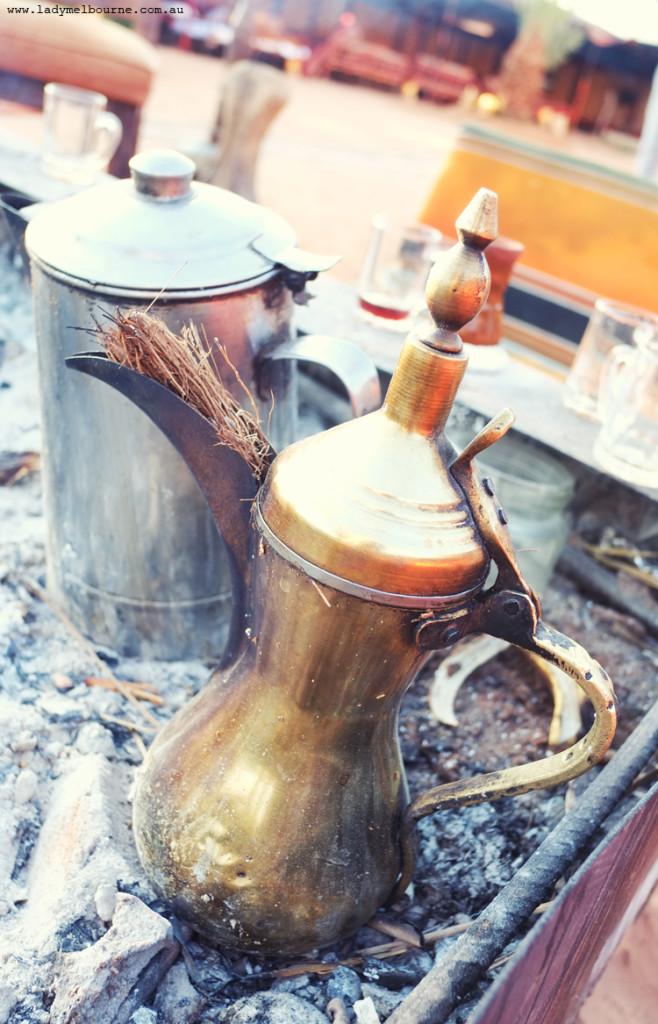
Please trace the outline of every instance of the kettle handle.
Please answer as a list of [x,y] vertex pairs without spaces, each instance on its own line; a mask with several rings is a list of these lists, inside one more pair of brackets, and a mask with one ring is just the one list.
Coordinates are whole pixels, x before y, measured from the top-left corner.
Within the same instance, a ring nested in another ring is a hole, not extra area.
[[408,806],[402,831],[403,867],[392,900],[405,890],[412,877],[415,857],[412,830],[420,819],[440,809],[474,804],[564,783],[588,770],[603,757],[614,736],[616,721],[615,696],[610,678],[600,665],[578,644],[542,621],[538,598],[521,576],[502,508],[496,502],[491,481],[482,478],[472,462],[472,457],[503,434],[511,424],[510,413],[506,410],[489,424],[451,465],[451,472],[463,490],[478,530],[498,571],[497,579],[490,589],[479,594],[462,608],[434,614],[419,621],[416,631],[416,644],[423,649],[434,650],[451,645],[464,636],[475,633],[487,633],[535,654],[568,674],[588,697],[595,712],[593,724],[585,736],[567,749],[539,760],[435,787],[420,795]]
[[310,362],[324,367],[337,376],[346,391],[350,401],[353,415],[356,418],[378,409],[382,401],[380,380],[374,363],[359,347],[349,341],[330,335],[318,334],[300,335],[300,336],[279,346],[266,355],[266,359],[273,361],[286,360]]

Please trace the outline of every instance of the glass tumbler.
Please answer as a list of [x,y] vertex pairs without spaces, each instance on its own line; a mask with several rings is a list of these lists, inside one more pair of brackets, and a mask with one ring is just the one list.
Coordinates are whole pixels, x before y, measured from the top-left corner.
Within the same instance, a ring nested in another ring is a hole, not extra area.
[[438,253],[442,236],[440,232],[429,226],[421,224],[402,226],[393,223],[382,215],[376,215],[373,220],[369,244],[358,287],[359,306],[362,313],[382,326],[398,325],[425,308],[424,290],[431,266]]

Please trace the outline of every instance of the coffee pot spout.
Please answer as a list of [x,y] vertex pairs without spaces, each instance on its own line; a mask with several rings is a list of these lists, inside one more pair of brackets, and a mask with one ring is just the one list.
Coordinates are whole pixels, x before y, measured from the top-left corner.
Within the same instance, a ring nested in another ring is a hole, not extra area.
[[230,568],[233,602],[233,610],[229,637],[222,660],[228,664],[236,655],[244,633],[245,598],[253,544],[253,531],[251,523],[251,507],[259,486],[255,473],[244,456],[226,444],[220,444],[212,422],[185,401],[156,381],[110,359],[104,354],[93,352],[67,357],[66,366],[100,380],[117,390],[142,410],[165,435],[180,454],[201,489],[225,545]]

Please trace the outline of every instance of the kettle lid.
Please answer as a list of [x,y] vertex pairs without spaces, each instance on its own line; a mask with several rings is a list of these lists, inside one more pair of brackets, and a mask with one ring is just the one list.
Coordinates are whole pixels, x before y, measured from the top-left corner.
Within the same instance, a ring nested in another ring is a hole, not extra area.
[[131,178],[92,187],[42,209],[32,220],[26,232],[26,244],[31,255],[55,272],[100,287],[106,286],[125,293],[146,291],[156,293],[166,287],[168,294],[253,284],[271,275],[276,265],[286,265],[285,254],[294,250],[307,272],[318,272],[336,261],[330,257],[313,257],[295,248],[295,234],[287,222],[277,214],[234,193],[215,186],[193,181],[195,166],[191,159],[172,150],[149,150],[135,156],[130,160]]

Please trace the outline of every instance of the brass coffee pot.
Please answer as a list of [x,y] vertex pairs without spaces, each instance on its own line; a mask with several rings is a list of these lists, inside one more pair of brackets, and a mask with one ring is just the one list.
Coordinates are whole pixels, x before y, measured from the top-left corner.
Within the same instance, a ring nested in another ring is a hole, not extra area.
[[[458,455],[443,431],[468,360],[457,332],[484,305],[490,284],[483,249],[496,235],[496,196],[482,189],[457,222],[459,242],[439,259],[430,276],[426,299],[435,325],[407,337],[382,409],[295,444],[275,458],[260,490],[241,455],[217,444],[210,422],[158,383],[97,356],[76,356],[68,362],[109,382],[142,407],[181,451],[204,493],[226,543],[232,565],[235,615],[223,663],[200,693],[160,731],[139,773],[134,802],[134,833],[141,861],[157,890],[180,917],[223,946],[270,954],[296,954],[329,944],[356,931],[395,892],[404,891],[414,871],[413,824],[437,809],[481,802],[565,782],[591,767],[610,745],[616,722],[610,678],[582,648],[541,621],[538,600],[520,575],[503,512],[487,479],[482,479],[472,459],[510,427],[513,415],[504,410]],[[439,786],[409,802],[397,735],[398,712],[402,696],[429,655],[474,632],[487,632],[533,652],[570,674],[593,703],[596,718],[588,734],[569,749],[535,762]],[[494,584],[484,589],[492,560],[498,570]]]

